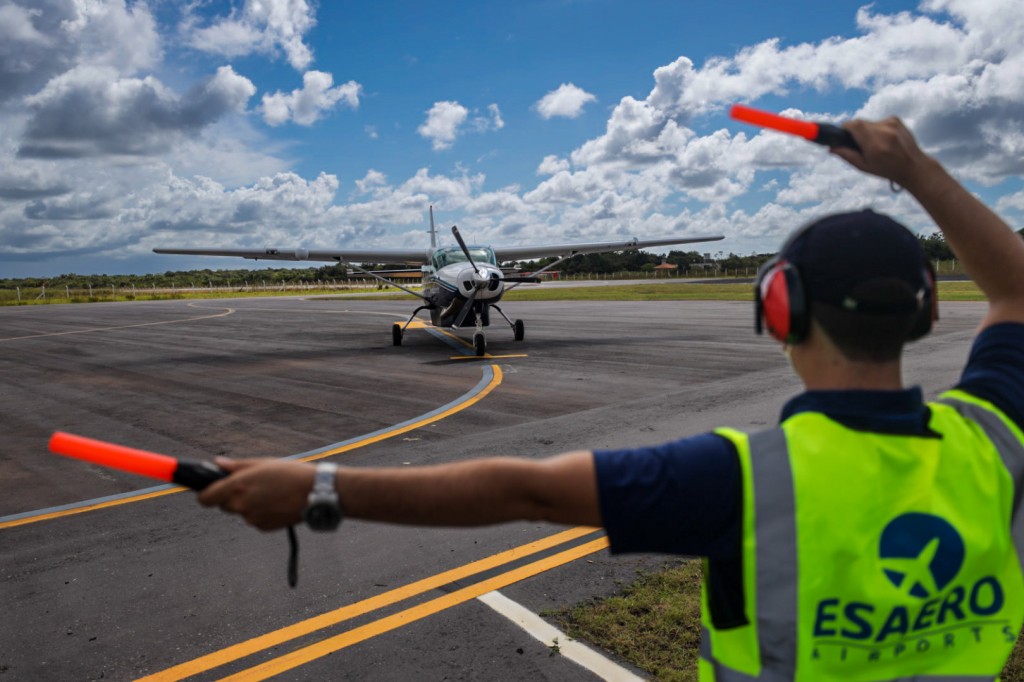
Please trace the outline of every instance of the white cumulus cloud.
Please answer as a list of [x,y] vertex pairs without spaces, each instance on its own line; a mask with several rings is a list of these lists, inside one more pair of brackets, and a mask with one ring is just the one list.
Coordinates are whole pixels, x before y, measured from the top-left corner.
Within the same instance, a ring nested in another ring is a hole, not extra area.
[[265,94],[262,99],[262,110],[264,121],[271,126],[277,126],[291,120],[298,124],[308,126],[320,119],[322,115],[340,102],[353,109],[358,108],[362,85],[353,81],[334,87],[332,74],[320,71],[307,71],[303,77],[303,87],[288,93],[278,91],[272,94]]
[[26,126],[25,139],[19,149],[19,156],[42,158],[73,158],[109,155],[149,155],[169,151],[178,134],[195,132],[213,123],[226,114],[243,110],[247,101],[255,92],[255,85],[228,66],[220,67],[215,74],[179,96],[152,75],[142,78],[120,78],[115,70],[104,67],[80,66],[52,79],[41,91],[24,100],[33,113]]
[[590,102],[596,101],[596,96],[578,87],[572,83],[564,83],[558,88],[548,93],[533,105],[543,119],[549,119],[554,117],[577,118],[583,113],[584,106]]
[[423,137],[431,140],[433,149],[442,150],[451,147],[458,135],[460,126],[466,121],[469,111],[456,101],[440,101],[435,103],[427,113],[427,120],[417,128],[417,132]]
[[568,160],[559,157],[555,155],[548,155],[543,158],[536,171],[537,175],[553,175],[561,171],[568,171],[570,167]]
[[219,19],[206,26],[198,27],[193,16],[184,28],[188,43],[193,47],[205,52],[231,57],[238,57],[255,53],[270,54],[283,50],[290,65],[297,70],[305,70],[313,60],[312,50],[305,44],[304,37],[316,24],[314,7],[304,0],[247,0],[241,10],[233,9],[228,17]]
[[435,103],[427,113],[427,118],[417,129],[418,134],[432,141],[433,150],[443,150],[451,147],[466,127],[472,132],[482,133],[500,130],[504,127],[505,123],[497,103],[488,105],[486,114],[477,113],[476,109],[472,112],[456,101],[441,101]]

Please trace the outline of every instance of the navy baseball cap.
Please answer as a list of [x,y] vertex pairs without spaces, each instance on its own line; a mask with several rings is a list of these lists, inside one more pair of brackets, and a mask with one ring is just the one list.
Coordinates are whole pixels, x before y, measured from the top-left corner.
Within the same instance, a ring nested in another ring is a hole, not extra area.
[[780,255],[798,269],[807,298],[852,312],[868,314],[907,314],[920,310],[931,287],[928,264],[919,240],[902,224],[889,217],[870,210],[829,215],[800,229],[787,240]]

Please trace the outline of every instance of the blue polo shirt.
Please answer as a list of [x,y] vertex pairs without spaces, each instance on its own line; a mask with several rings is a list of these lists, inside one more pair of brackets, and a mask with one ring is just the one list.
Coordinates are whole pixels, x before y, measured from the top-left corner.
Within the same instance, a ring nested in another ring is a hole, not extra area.
[[[731,442],[711,432],[651,447],[594,451],[601,514],[613,553],[647,552],[709,557],[727,562],[740,556],[741,520],[741,474],[737,454]],[[820,412],[852,429],[886,433],[928,435],[929,410],[918,387],[895,391],[808,391],[790,400],[782,410],[781,420],[804,411]],[[1004,323],[989,327],[975,339],[958,388],[997,405],[1024,430],[1024,324]]]

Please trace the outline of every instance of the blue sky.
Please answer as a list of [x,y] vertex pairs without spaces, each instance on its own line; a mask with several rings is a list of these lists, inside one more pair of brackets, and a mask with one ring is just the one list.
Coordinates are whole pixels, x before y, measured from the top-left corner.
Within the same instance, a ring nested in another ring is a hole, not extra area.
[[301,0],[215,2],[0,0],[0,278],[81,273],[138,273],[206,267],[248,267],[248,261],[155,256],[152,247],[406,247],[426,242],[427,207],[433,203],[439,225],[457,224],[474,241],[499,245],[726,234],[715,250],[744,253],[773,251],[789,231],[818,214],[869,206],[892,213],[923,234],[934,230],[911,199],[851,170],[812,144],[730,122],[724,112],[736,101],[819,120],[900,115],[915,129],[923,145],[1017,226],[1024,224],[1024,17],[1017,0],[927,0],[923,2],[697,2],[586,0],[549,1],[312,3]]

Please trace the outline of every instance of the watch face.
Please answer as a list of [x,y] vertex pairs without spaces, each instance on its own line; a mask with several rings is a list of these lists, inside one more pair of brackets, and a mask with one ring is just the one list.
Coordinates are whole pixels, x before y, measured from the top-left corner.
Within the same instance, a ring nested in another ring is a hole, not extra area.
[[341,520],[341,512],[337,505],[322,502],[311,505],[305,510],[305,520],[308,526],[314,530],[334,530],[339,524]]

